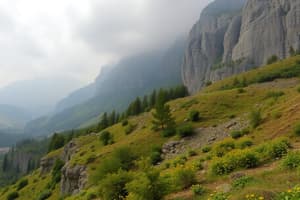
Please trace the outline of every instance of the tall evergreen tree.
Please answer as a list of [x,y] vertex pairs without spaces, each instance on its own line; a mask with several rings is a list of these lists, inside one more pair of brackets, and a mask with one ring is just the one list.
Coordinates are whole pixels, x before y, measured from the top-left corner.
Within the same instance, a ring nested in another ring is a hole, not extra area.
[[143,99],[142,106],[142,110],[145,112],[148,108],[149,107],[148,100],[148,96],[145,95]]
[[100,131],[108,127],[109,125],[108,116],[107,118],[107,113],[105,112],[102,116],[100,121],[98,125],[98,130]]
[[110,114],[109,119],[109,123],[107,124],[112,125],[116,123],[116,112],[114,111]]
[[153,90],[153,91],[150,96],[149,101],[149,103],[150,107],[154,107],[156,103],[157,93],[156,95],[156,90]]
[[174,128],[175,124],[175,122],[171,114],[170,108],[168,104],[167,106],[165,103],[165,97],[162,92],[161,95],[158,96],[157,101],[155,106],[155,110],[153,114],[153,120],[152,122],[155,128],[162,130],[173,128]]

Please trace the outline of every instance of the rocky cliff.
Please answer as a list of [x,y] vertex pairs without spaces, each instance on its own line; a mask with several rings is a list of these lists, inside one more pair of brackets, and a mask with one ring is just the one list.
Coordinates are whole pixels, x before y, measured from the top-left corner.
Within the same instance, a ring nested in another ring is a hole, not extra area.
[[280,58],[284,58],[290,55],[290,49],[296,50],[300,49],[300,0],[216,0],[203,10],[200,19],[191,30],[188,42],[188,46],[185,53],[182,70],[183,81],[191,93],[195,93],[208,83],[213,82],[234,74],[242,72],[266,63],[267,59],[273,55],[275,55]]

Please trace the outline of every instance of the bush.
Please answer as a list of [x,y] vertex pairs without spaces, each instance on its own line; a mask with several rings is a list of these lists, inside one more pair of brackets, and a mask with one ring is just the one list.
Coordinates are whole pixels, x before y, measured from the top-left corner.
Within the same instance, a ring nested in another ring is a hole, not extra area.
[[175,180],[174,179],[174,184],[180,188],[178,189],[186,189],[193,185],[196,181],[196,175],[194,171],[190,169],[189,169],[182,168],[177,170],[174,176]]
[[51,186],[53,187],[58,183],[60,182],[61,178],[61,169],[63,168],[64,164],[64,162],[62,160],[58,159],[55,162],[55,163],[52,170],[52,175]]
[[243,136],[243,135],[242,131],[232,131],[230,134],[233,139],[237,139]]
[[199,195],[199,196],[204,194],[206,190],[205,189],[204,187],[198,184],[196,185],[192,185],[192,187],[191,188],[194,195]]
[[97,198],[97,195],[94,193],[88,193],[87,196],[87,200],[92,200]]
[[240,149],[245,149],[245,148],[253,146],[253,141],[251,139],[247,138],[243,139],[238,143],[238,145]]
[[267,146],[267,153],[269,157],[274,159],[283,157],[284,156],[287,154],[289,148],[289,144],[287,140],[281,139],[282,140],[277,140],[271,143]]
[[189,113],[189,117],[190,121],[195,122],[199,121],[200,119],[200,115],[199,111],[196,111],[194,110]]
[[233,181],[232,186],[233,188],[238,189],[242,189],[246,186],[253,181],[253,178],[248,176],[244,176],[242,177],[237,179]]
[[282,166],[285,168],[290,169],[294,169],[300,166],[300,152],[292,152],[288,153],[286,157],[282,160]]
[[294,128],[294,133],[298,136],[300,136],[300,123],[296,124],[296,126]]
[[230,139],[226,139],[221,142],[220,142],[215,146],[214,150],[214,154],[218,157],[222,157],[227,153],[233,150],[234,148],[235,150],[235,145],[234,140]]
[[7,200],[14,200],[18,198],[19,196],[18,192],[15,191],[10,193],[7,195]]
[[254,129],[255,128],[257,127],[262,123],[262,119],[261,112],[260,110],[254,110],[256,111],[252,111],[250,114],[250,123]]
[[28,180],[26,179],[21,180],[18,184],[17,187],[17,189],[18,191],[22,189],[26,186],[28,185]]
[[164,130],[162,130],[162,133],[161,133],[163,137],[171,137],[175,135],[176,134],[176,130],[173,128],[168,128]]
[[95,177],[94,178],[94,182],[96,182],[96,183],[100,181],[108,174],[114,173],[118,172],[119,169],[125,170],[129,170],[130,169],[134,166],[134,162],[136,158],[135,154],[128,148],[126,147],[122,147],[124,148],[120,148],[114,151],[111,156],[107,157],[101,164],[98,169]]
[[177,133],[181,138],[190,136],[194,134],[194,131],[191,125],[184,125],[178,128],[177,129]]
[[45,200],[49,198],[52,194],[53,193],[49,190],[46,190],[44,191],[39,195],[38,200]]
[[163,196],[166,194],[167,190],[167,186],[165,182],[160,176],[160,175],[159,171],[152,169],[150,169],[143,173],[139,174],[138,175],[133,181],[127,184],[126,183],[126,188],[128,191],[130,195],[128,196],[132,196],[136,197],[131,199],[137,199],[154,200],[163,199]]
[[272,64],[278,61],[278,56],[276,55],[272,55],[269,59],[268,57],[267,64],[269,64],[267,65]]
[[106,200],[123,200],[128,194],[128,192],[126,188],[126,184],[130,182],[132,179],[132,177],[128,172],[120,171],[118,173],[112,174],[108,174],[105,179],[103,179],[100,183],[99,187],[101,199]]
[[125,134],[128,135],[134,131],[136,127],[135,125],[129,124],[125,127]]
[[280,193],[276,199],[281,200],[299,200],[300,198],[300,187],[298,186],[295,187],[284,192]]
[[129,122],[127,121],[129,120],[123,120],[122,122],[122,126],[127,126]]
[[210,146],[206,146],[202,148],[202,152],[205,153],[207,153],[211,151],[211,147]]
[[277,99],[285,94],[284,92],[280,91],[271,91],[267,93],[266,98],[272,98]]
[[204,169],[203,165],[203,161],[202,160],[198,160],[193,163],[193,168],[196,170],[203,170]]
[[113,143],[113,138],[110,132],[107,131],[103,131],[100,135],[100,140],[105,147],[107,145]]
[[188,156],[191,157],[198,155],[197,154],[197,152],[193,150],[189,150],[188,152]]
[[300,94],[300,87],[298,87],[297,90]]
[[224,157],[214,161],[211,167],[211,170],[213,174],[218,175],[222,175],[227,174],[239,168],[245,168],[243,169],[253,168],[259,165],[259,160],[258,156],[254,152],[247,150],[240,150],[232,152],[231,152],[227,155]]

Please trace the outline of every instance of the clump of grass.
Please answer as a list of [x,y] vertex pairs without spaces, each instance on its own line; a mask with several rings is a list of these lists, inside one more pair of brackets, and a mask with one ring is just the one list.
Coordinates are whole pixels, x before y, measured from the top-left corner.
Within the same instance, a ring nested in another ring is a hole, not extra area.
[[263,121],[261,111],[259,110],[255,110],[251,112],[250,115],[250,123],[253,128],[257,128],[262,122]]
[[300,123],[299,123],[295,125],[294,130],[295,135],[300,136]]

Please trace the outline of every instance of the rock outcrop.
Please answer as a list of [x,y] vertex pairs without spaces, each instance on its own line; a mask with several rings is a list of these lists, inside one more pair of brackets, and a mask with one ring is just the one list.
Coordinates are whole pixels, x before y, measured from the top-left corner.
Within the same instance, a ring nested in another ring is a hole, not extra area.
[[75,194],[81,191],[85,186],[87,182],[87,174],[86,167],[84,166],[77,165],[73,167],[69,166],[70,165],[65,165],[62,170],[61,189],[61,194],[65,195],[74,194]]
[[266,63],[267,59],[274,55],[280,58],[284,58],[290,55],[290,49],[300,50],[300,1],[296,0],[216,0],[203,10],[199,21],[195,24],[190,33],[188,44],[185,54],[183,63],[182,72],[183,81],[191,93],[195,93],[209,82],[213,82],[222,79],[231,75],[243,72],[252,68]]

